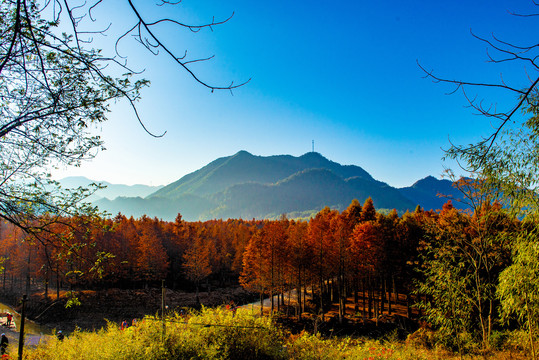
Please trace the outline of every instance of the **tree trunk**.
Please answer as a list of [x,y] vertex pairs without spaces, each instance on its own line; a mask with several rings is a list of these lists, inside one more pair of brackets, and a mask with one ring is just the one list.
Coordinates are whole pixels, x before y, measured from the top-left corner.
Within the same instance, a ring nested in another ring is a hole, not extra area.
[[29,250],[28,255],[27,269],[26,276],[26,288],[25,293],[29,298],[30,292],[30,283],[31,279],[30,274],[31,253]]
[[289,288],[288,293],[288,297],[287,312],[287,316],[288,314],[288,308],[290,308],[291,304],[291,299],[292,289]]
[[410,302],[410,295],[408,292],[406,295],[405,293],[406,299],[407,316],[410,320],[412,317]]
[[196,291],[196,305],[198,306],[200,305],[199,294],[199,283],[198,279],[195,283]]
[[59,268],[57,263],[56,270],[56,300],[59,300],[60,296],[60,283]]
[[[307,291],[307,286],[306,283],[304,288],[303,295],[303,312],[305,309],[307,297],[307,295],[308,289]],[[310,284],[311,288],[311,292],[313,288],[312,287],[312,283]]]
[[378,326],[379,316],[379,312],[378,303],[379,305],[378,301],[375,300],[374,303],[374,313],[376,326]]
[[396,286],[394,275],[392,277],[392,286],[394,295],[394,299],[395,305],[398,305],[399,298],[398,296],[398,292]]
[[492,320],[493,310],[494,306],[492,298],[489,302],[489,306],[488,323],[488,332],[487,336],[490,341],[491,336],[493,323],[492,324]]
[[385,306],[385,280],[386,279],[382,278],[380,280],[381,283],[380,284],[379,290],[380,288],[380,314],[383,314]]
[[344,312],[343,290],[342,286],[343,286],[341,277],[340,274],[337,280],[337,297],[339,301],[339,324],[343,324]]
[[271,303],[270,314],[273,315],[274,309],[274,302],[273,289],[273,285],[270,289],[270,301]]
[[356,314],[359,310],[359,304],[358,306],[359,300],[359,279],[353,279],[353,283],[354,301],[354,311]]
[[319,300],[319,304],[320,308],[319,312],[321,312],[322,316],[322,321],[324,321],[324,303],[323,298],[324,296],[323,291],[324,283],[322,279],[320,277],[320,282],[319,287],[320,285]]
[[372,318],[372,307],[373,293],[372,284],[369,278],[368,283],[367,291],[368,295],[368,318]]
[[392,313],[392,302],[391,295],[392,295],[390,287],[388,290],[386,283],[387,298],[388,302],[388,315],[391,315]]
[[532,317],[530,309],[529,311],[529,306],[528,301],[527,292],[524,292],[524,294],[526,309],[528,320],[528,330],[530,339],[530,343],[532,354],[532,359],[535,360],[536,358],[535,350],[533,333],[532,326]]
[[364,320],[367,316],[366,309],[366,288],[365,279],[362,279],[362,300],[363,306],[362,311]]
[[301,269],[302,268],[298,269],[298,279],[297,286],[298,286],[296,290],[297,294],[297,301],[298,315],[298,319],[301,320],[302,310],[302,301],[301,297],[302,293],[301,272]]

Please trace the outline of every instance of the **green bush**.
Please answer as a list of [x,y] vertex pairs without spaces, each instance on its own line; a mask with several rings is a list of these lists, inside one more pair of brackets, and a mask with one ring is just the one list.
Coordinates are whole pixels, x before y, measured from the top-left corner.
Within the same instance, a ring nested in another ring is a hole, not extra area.
[[491,337],[491,348],[497,350],[503,350],[506,348],[509,335],[509,331],[493,331]]

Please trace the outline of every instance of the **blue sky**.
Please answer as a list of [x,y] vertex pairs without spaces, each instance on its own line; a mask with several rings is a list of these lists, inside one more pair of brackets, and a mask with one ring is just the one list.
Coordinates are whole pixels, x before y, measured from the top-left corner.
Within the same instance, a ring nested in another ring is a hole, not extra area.
[[[144,16],[155,19],[161,11],[168,17],[193,23],[226,18],[234,11],[234,17],[226,24],[194,34],[186,30],[163,25],[157,32],[171,49],[194,59],[216,55],[211,61],[195,64],[191,67],[202,79],[216,86],[253,79],[231,94],[226,91],[212,93],[198,84],[163,54],[152,56],[132,40],[120,42],[120,52],[128,56],[131,67],[145,70],[144,74],[153,84],[143,92],[139,109],[146,126],[155,133],[168,132],[163,138],[156,139],[145,133],[125,103],[113,104],[109,122],[98,129],[108,149],[80,167],[55,172],[55,177],[78,175],[114,183],[168,184],[220,157],[246,150],[256,155],[289,154],[299,156],[311,150],[311,141],[315,140],[315,150],[334,162],[361,166],[377,179],[396,187],[408,186],[427,175],[440,176],[446,167],[456,167],[453,163],[442,162],[443,150],[452,141],[458,144],[474,142],[491,130],[489,121],[472,113],[461,93],[446,95],[453,88],[424,78],[417,61],[440,76],[475,81],[499,82],[501,72],[506,81],[526,87],[528,77],[522,64],[488,64],[485,44],[472,37],[470,30],[479,36],[490,37],[492,33],[508,41],[532,45],[539,26],[536,19],[510,16],[507,11],[530,12],[535,10],[532,1],[418,1],[311,1],[185,0],[176,7],[152,7],[147,0],[138,0],[144,7]],[[119,2],[114,2],[114,8],[102,7],[100,15],[104,22],[112,15],[113,26],[109,37],[97,40],[95,44],[109,52],[113,44],[113,34],[129,27],[130,16],[115,16],[128,10]],[[514,95],[477,89],[471,93],[503,107],[513,103]]]

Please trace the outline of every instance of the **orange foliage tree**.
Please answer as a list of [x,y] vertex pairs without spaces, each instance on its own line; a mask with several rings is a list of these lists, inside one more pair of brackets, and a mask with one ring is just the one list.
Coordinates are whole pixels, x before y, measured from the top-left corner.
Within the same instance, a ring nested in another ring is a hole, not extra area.
[[187,278],[195,283],[196,291],[196,303],[199,304],[199,286],[200,282],[208,277],[212,272],[210,264],[210,253],[209,248],[205,243],[205,233],[204,229],[190,226],[189,231],[190,244],[183,256],[184,261],[183,266]]

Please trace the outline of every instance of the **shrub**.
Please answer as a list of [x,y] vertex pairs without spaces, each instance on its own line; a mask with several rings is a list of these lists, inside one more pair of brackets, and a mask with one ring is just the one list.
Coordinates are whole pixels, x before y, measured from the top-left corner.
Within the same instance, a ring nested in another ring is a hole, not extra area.
[[153,359],[162,360],[190,358],[195,359],[282,359],[282,333],[269,318],[257,316],[249,310],[239,309],[235,314],[222,308],[212,309],[203,309],[198,313],[192,313],[185,317],[175,314],[167,318],[164,333],[161,320],[155,317],[146,317],[135,326],[121,331],[114,323],[97,332],[76,332],[61,341],[53,339],[28,352],[27,360],[61,360],[82,359],[95,360],[100,359],[109,360]]

